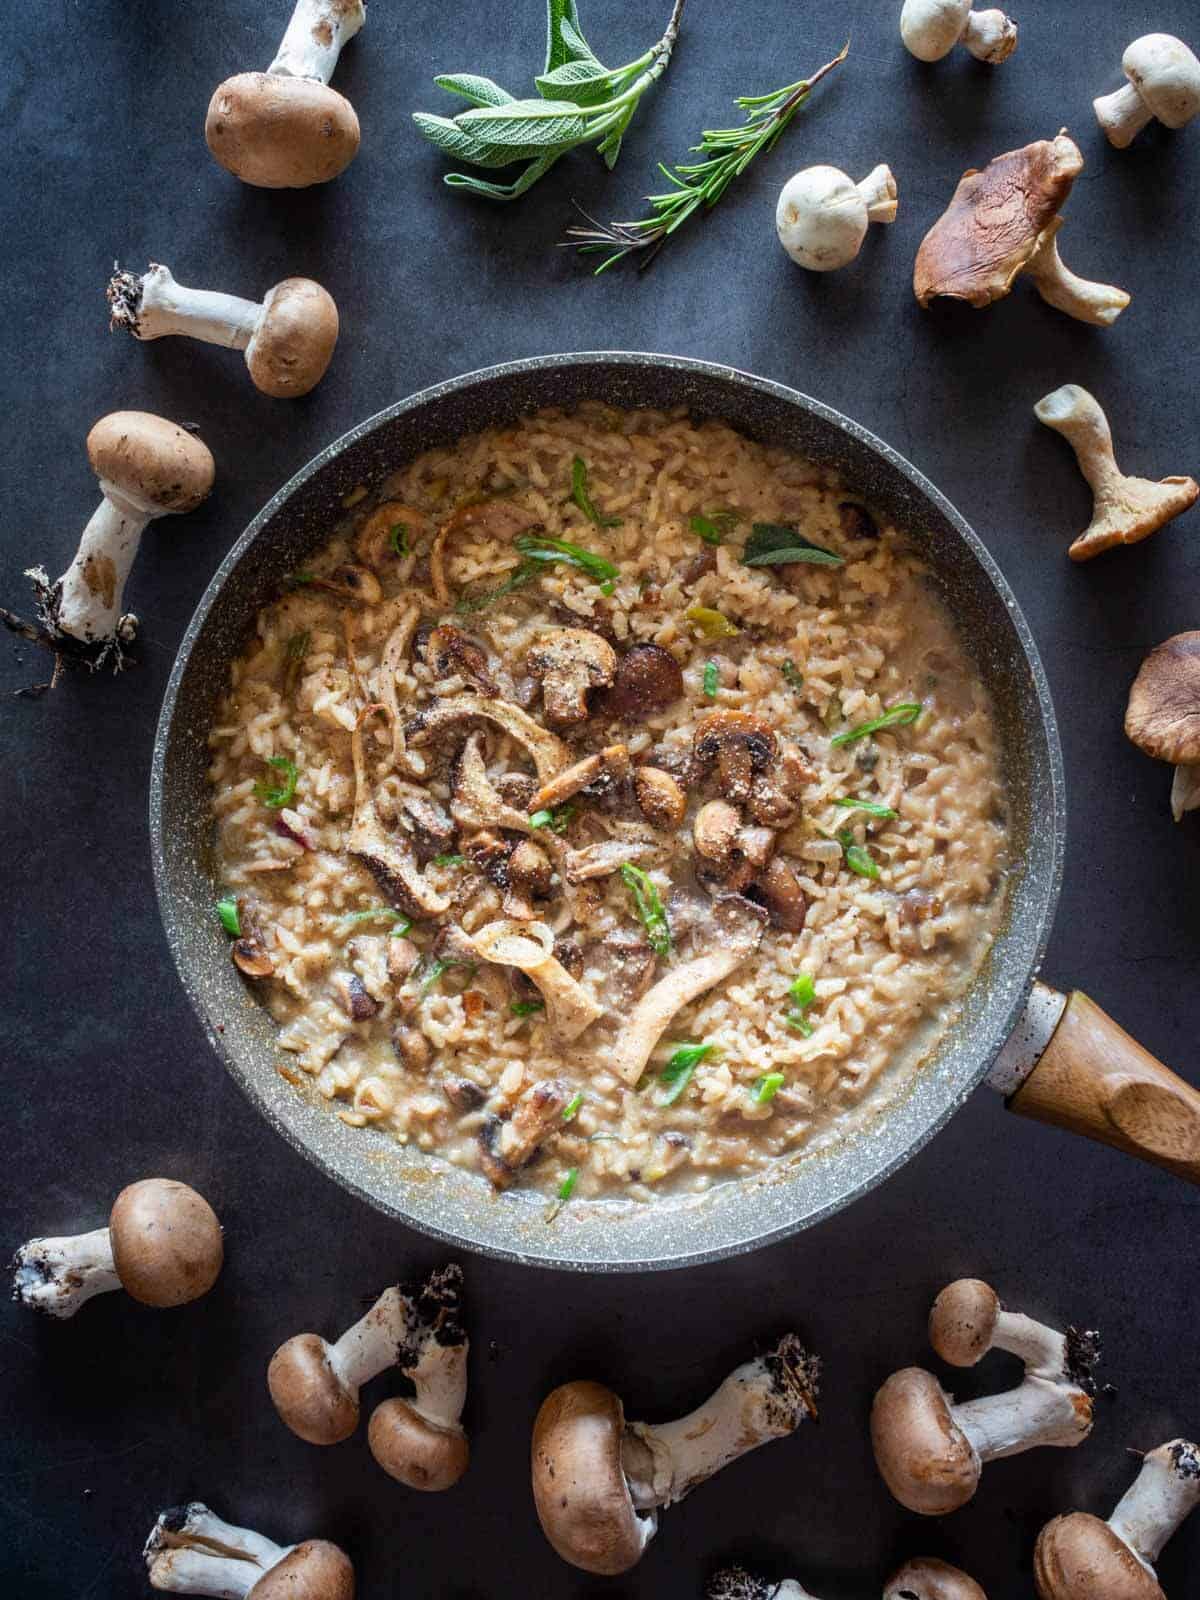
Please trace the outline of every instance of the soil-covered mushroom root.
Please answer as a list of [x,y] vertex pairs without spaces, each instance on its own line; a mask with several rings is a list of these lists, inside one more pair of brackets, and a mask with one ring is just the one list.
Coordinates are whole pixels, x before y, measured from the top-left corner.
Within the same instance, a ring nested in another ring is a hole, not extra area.
[[871,1435],[877,1466],[893,1496],[909,1510],[928,1516],[945,1515],[973,1498],[985,1463],[1039,1446],[1073,1447],[1091,1432],[1094,1385],[1091,1372],[1099,1358],[1099,1335],[1069,1327],[1065,1334],[1003,1307],[993,1288],[980,1280],[964,1279],[947,1286],[936,1299],[929,1318],[929,1341],[940,1358],[953,1366],[972,1367],[993,1348],[1019,1356],[1026,1370],[1019,1387],[957,1404],[931,1373],[916,1367],[894,1372],[876,1394],[871,1415]]
[[[891,1575],[884,1586],[882,1600],[988,1600],[983,1589],[963,1571],[935,1558],[918,1558],[907,1561]],[[823,1600],[796,1579],[769,1580],[753,1574],[739,1566],[731,1566],[715,1572],[706,1585],[705,1600]]]
[[926,63],[943,59],[960,43],[977,60],[993,65],[1005,62],[1017,47],[1018,25],[1001,10],[993,8],[974,11],[970,0],[905,0],[900,17],[900,32],[904,45],[913,56]]
[[461,1321],[462,1270],[452,1263],[433,1272],[420,1285],[387,1287],[363,1317],[332,1343],[315,1333],[301,1333],[286,1341],[274,1354],[268,1368],[268,1389],[280,1418],[297,1436],[315,1445],[333,1445],[347,1438],[357,1429],[360,1413],[359,1393],[362,1386],[394,1366],[413,1384],[413,1397],[386,1400],[374,1411],[369,1426],[369,1446],[378,1463],[392,1476],[414,1489],[439,1490],[452,1486],[466,1471],[470,1452],[460,1419],[466,1396],[469,1342]]
[[1130,302],[1129,294],[1116,287],[1080,278],[1066,267],[1059,256],[1056,236],[1063,223],[1058,215],[1084,162],[1078,147],[1063,128],[1053,140],[1041,140],[997,156],[982,170],[971,168],[963,174],[947,209],[924,237],[914,265],[914,292],[921,307],[940,297],[962,300],[979,309],[1007,296],[1020,273],[1030,277],[1043,300],[1072,317],[1099,326],[1110,326]]
[[1144,1455],[1140,1472],[1107,1521],[1087,1513],[1075,1512],[1052,1519],[1040,1532],[1034,1552],[1034,1578],[1040,1600],[1167,1600],[1153,1569],[1164,1546],[1200,1502],[1200,1445],[1177,1437]]
[[1089,525],[1072,543],[1067,554],[1075,561],[1087,560],[1115,546],[1140,542],[1191,507],[1200,495],[1200,486],[1191,476],[1173,476],[1155,481],[1123,474],[1116,463],[1110,427],[1102,407],[1091,393],[1077,384],[1066,384],[1040,399],[1033,409],[1037,419],[1066,439],[1074,451],[1077,463],[1093,494],[1093,513]]
[[296,277],[284,279],[256,302],[223,293],[191,288],[177,282],[168,267],[153,262],[145,274],[116,271],[107,287],[111,328],[122,328],[143,341],[178,335],[242,351],[252,380],[260,391],[274,398],[296,398],[311,391],[325,375],[340,331],[337,307],[325,289],[313,280]]
[[19,1248],[12,1262],[14,1297],[28,1307],[57,1319],[71,1318],[93,1296],[122,1288],[136,1301],[155,1308],[177,1307],[199,1298],[213,1286],[224,1262],[222,1228],[209,1203],[190,1186],[164,1177],[136,1181],[122,1190],[112,1206],[107,1226],[74,1236],[34,1238]]
[[776,207],[776,228],[782,246],[793,261],[811,271],[826,272],[845,266],[858,256],[871,223],[892,223],[897,216],[897,186],[890,168],[881,163],[857,184],[835,166],[817,165],[795,173],[782,188]]
[[1189,811],[1200,808],[1200,631],[1189,631],[1170,638],[1150,652],[1142,664],[1130,690],[1124,724],[1127,737],[1147,755],[1175,766],[1170,805],[1176,823]]
[[159,1591],[217,1597],[221,1600],[354,1600],[355,1578],[352,1562],[338,1546],[324,1540],[309,1539],[295,1545],[281,1546],[252,1530],[228,1524],[199,1501],[166,1509],[158,1518],[143,1550],[150,1586]]
[[548,1541],[563,1560],[584,1571],[613,1576],[635,1567],[656,1531],[658,1509],[669,1507],[735,1459],[762,1444],[792,1433],[807,1416],[815,1416],[819,1362],[789,1333],[769,1353],[740,1365],[699,1408],[677,1421],[654,1425],[627,1421],[620,1397],[598,1382],[580,1381],[564,1384],[546,1397],[535,1420],[532,1444],[532,1483],[537,1516]]
[[1093,100],[1095,114],[1110,144],[1119,150],[1127,147],[1142,129],[1155,119],[1171,130],[1181,129],[1200,112],[1200,59],[1182,40],[1168,34],[1152,33],[1135,39],[1124,52],[1121,66],[1128,82],[1116,91]]
[[248,185],[270,188],[300,188],[330,181],[352,162],[360,143],[359,121],[348,100],[328,86],[343,46],[361,29],[367,15],[362,0],[298,0],[279,50],[266,72],[244,72],[222,82],[213,94],[206,117],[205,134],[209,149],[219,164]]

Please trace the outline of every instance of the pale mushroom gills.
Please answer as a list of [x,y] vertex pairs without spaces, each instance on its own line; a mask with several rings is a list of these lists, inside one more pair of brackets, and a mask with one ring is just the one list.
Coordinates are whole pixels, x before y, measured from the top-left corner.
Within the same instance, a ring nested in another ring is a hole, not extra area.
[[[264,611],[210,732],[217,845],[213,900],[232,901],[255,944],[251,991],[278,1022],[279,1068],[354,1128],[371,1129],[480,1175],[516,1205],[531,1190],[561,1229],[593,1201],[684,1195],[817,1151],[903,1091],[949,1025],[1005,911],[1007,864],[1006,802],[989,699],[918,558],[826,470],[713,423],[596,405],[527,419],[425,455],[349,497],[344,517],[290,573]],[[722,640],[717,694],[704,688],[713,645],[687,618],[696,606],[723,613],[740,631]],[[581,458],[598,524],[571,497]]]

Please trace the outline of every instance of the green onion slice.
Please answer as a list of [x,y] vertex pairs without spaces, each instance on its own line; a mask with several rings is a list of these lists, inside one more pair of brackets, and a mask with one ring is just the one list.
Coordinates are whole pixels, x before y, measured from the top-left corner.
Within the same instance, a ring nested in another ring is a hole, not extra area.
[[656,953],[663,956],[671,954],[672,942],[669,921],[658,890],[646,872],[631,863],[625,862],[621,868],[622,878],[632,895],[639,916],[646,930],[649,944]]
[[464,855],[456,853],[446,853],[437,855],[432,858],[432,864],[439,867],[459,867],[466,864],[466,859]]
[[752,1092],[754,1101],[759,1104],[767,1104],[772,1100],[785,1081],[785,1075],[781,1073],[770,1073],[756,1081]]
[[720,546],[726,536],[736,526],[739,519],[733,511],[715,511],[706,515],[693,515],[688,522],[692,533],[709,545]]
[[405,524],[399,522],[392,525],[389,532],[389,545],[396,555],[403,557],[409,553],[407,538],[407,532]]
[[582,1091],[576,1093],[564,1108],[561,1115],[562,1122],[570,1122],[576,1116],[584,1101],[584,1095]]
[[880,879],[879,867],[865,847],[854,842],[853,835],[849,828],[844,828],[838,831],[837,839],[842,846],[846,865],[852,873],[870,879]]
[[883,819],[892,819],[898,816],[897,810],[882,804],[853,797],[839,797],[832,802],[835,806],[852,811],[860,811],[870,816]]
[[698,1064],[711,1054],[717,1048],[713,1043],[682,1045],[675,1050],[660,1073],[659,1080],[665,1087],[666,1092],[658,1096],[657,1104],[664,1107],[672,1104],[680,1098],[690,1082]]
[[339,927],[347,928],[370,921],[380,920],[391,921],[397,925],[392,929],[393,936],[404,936],[412,929],[412,922],[401,913],[390,907],[379,905],[348,913],[339,918]]
[[785,681],[791,688],[797,691],[804,685],[804,675],[792,660],[788,659],[781,664],[780,670]]
[[540,570],[536,562],[531,560],[524,560],[502,583],[491,589],[463,596],[456,602],[456,611],[461,614],[482,610],[492,602],[526,585],[539,575]]
[[885,729],[897,726],[906,726],[915,722],[923,709],[921,703],[903,702],[890,707],[879,717],[853,727],[834,736],[830,742],[832,747],[841,747]]
[[541,809],[531,814],[529,818],[530,826],[535,829],[548,828],[557,835],[565,833],[575,813],[575,806],[568,802],[552,808]]
[[707,698],[717,698],[719,683],[719,668],[715,661],[710,660],[705,665],[703,675],[703,692]]
[[557,1197],[560,1202],[566,1202],[571,1196],[577,1183],[579,1170],[576,1166],[568,1169],[558,1189]]
[[621,519],[616,517],[605,517],[600,514],[591,499],[588,484],[588,469],[584,460],[577,455],[572,461],[572,500],[588,519],[600,527],[617,527],[621,525]]
[[298,767],[286,757],[273,757],[266,760],[267,765],[283,773],[283,781],[280,785],[272,787],[265,780],[255,784],[254,793],[257,799],[268,808],[277,809],[287,807],[295,796],[298,779]]
[[241,931],[240,917],[236,898],[232,896],[226,896],[216,902],[216,910],[222,926],[226,933],[232,937],[241,938]]
[[788,987],[788,995],[793,1004],[785,1020],[786,1025],[794,1029],[805,1037],[811,1037],[815,1030],[812,1024],[807,1017],[807,1011],[815,1001],[816,995],[814,978],[811,974],[800,973]]
[[614,581],[619,577],[619,569],[603,557],[565,540],[530,534],[518,536],[514,545],[528,562],[556,563],[560,562],[580,568],[599,582]]
[[544,1001],[536,999],[519,1001],[511,1001],[510,1006],[511,1014],[517,1017],[525,1017],[544,1010]]

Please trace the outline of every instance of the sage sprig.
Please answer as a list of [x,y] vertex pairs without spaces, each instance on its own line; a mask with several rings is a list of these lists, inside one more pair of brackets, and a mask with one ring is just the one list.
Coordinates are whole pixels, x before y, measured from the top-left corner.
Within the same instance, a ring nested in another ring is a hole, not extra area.
[[468,101],[472,108],[451,118],[416,112],[413,119],[424,135],[448,155],[478,167],[498,169],[522,160],[527,165],[511,183],[492,182],[468,173],[452,172],[445,176],[446,184],[503,203],[525,194],[568,150],[592,144],[610,169],[616,164],[624,134],[643,95],[666,70],[678,33],[685,0],[676,0],[664,36],[637,59],[613,70],[603,65],[582,34],[576,0],[547,0],[547,47],[545,69],[535,81],[540,98],[517,98],[488,77],[465,72],[435,77],[436,85]]

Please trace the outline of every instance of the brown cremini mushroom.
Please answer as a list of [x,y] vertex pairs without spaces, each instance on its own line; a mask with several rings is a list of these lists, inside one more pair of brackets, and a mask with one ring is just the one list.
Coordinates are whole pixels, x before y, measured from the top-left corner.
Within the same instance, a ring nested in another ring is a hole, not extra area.
[[1156,481],[1123,475],[1116,464],[1110,428],[1103,409],[1092,394],[1077,384],[1067,384],[1045,396],[1033,407],[1037,419],[1064,437],[1073,449],[1080,470],[1093,492],[1093,514],[1087,529],[1075,539],[1067,551],[1072,560],[1085,561],[1115,546],[1140,542],[1193,505],[1200,494],[1200,485],[1191,477],[1175,476]]
[[790,933],[800,932],[805,924],[809,905],[808,898],[793,870],[781,857],[775,856],[748,884],[745,891],[756,899],[760,899],[767,909],[772,925]]
[[1200,61],[1186,43],[1171,35],[1156,33],[1137,38],[1125,49],[1121,67],[1128,81],[1121,89],[1092,101],[1096,116],[1110,144],[1119,149],[1125,148],[1150,121],[1157,120],[1170,129],[1180,129],[1200,112]]
[[498,697],[500,690],[492,674],[486,650],[477,642],[469,638],[459,629],[449,624],[441,624],[430,633],[425,645],[425,658],[440,679],[456,674],[463,676],[476,686],[480,692],[490,698]]
[[301,188],[335,179],[350,163],[359,149],[359,121],[349,100],[327,86],[343,47],[366,21],[363,0],[298,0],[277,55],[266,72],[245,72],[225,80],[213,93],[206,117],[205,134],[209,149],[219,164],[248,185],[271,188]]
[[736,805],[745,805],[751,795],[754,778],[765,771],[775,759],[778,747],[775,735],[766,722],[750,713],[738,710],[717,710],[698,719],[693,738],[693,758],[700,771],[708,771],[715,763],[718,786],[725,799]]
[[646,819],[652,826],[667,831],[677,828],[683,821],[687,807],[687,797],[684,790],[672,775],[654,766],[646,765],[637,768],[634,774],[634,790],[638,805]]
[[[927,1557],[908,1560],[891,1575],[884,1587],[882,1600],[987,1600],[985,1593],[966,1573],[939,1560]],[[714,1574],[705,1588],[705,1600],[820,1600],[797,1579],[789,1578],[777,1583],[754,1576],[741,1567],[729,1567]]]
[[218,1597],[228,1600],[353,1600],[355,1589],[354,1568],[341,1548],[324,1540],[306,1540],[296,1546],[279,1546],[250,1529],[230,1526],[199,1501],[166,1509],[158,1518],[143,1550],[150,1586],[160,1591]]
[[1200,807],[1200,630],[1175,635],[1151,651],[1142,664],[1130,690],[1124,722],[1125,731],[1130,740],[1152,758],[1173,763],[1175,770],[1171,796],[1172,813],[1177,823],[1187,811]]
[[584,720],[589,716],[588,691],[605,687],[613,682],[617,664],[616,654],[611,645],[597,633],[583,628],[559,628],[542,635],[528,654],[526,664],[529,672],[541,681],[544,711],[548,720],[557,725],[570,725]]
[[937,1297],[929,1319],[930,1342],[941,1359],[960,1367],[972,1366],[994,1347],[1020,1356],[1026,1371],[1018,1388],[956,1405],[930,1372],[910,1367],[893,1374],[877,1392],[871,1414],[871,1434],[877,1465],[892,1494],[906,1508],[923,1515],[943,1515],[966,1504],[974,1495],[984,1463],[1038,1446],[1075,1446],[1091,1433],[1093,1383],[1090,1372],[1099,1358],[1099,1336],[1069,1328],[1065,1336],[1023,1315],[1004,1310],[990,1285],[966,1278],[950,1285]]
[[574,1567],[601,1575],[618,1575],[635,1566],[657,1529],[657,1509],[671,1506],[732,1461],[760,1445],[793,1432],[807,1416],[814,1416],[819,1364],[789,1333],[766,1355],[739,1366],[699,1408],[675,1422],[653,1425],[627,1422],[619,1396],[597,1382],[578,1381],[562,1385],[544,1400],[533,1427],[532,1474],[535,1505],[544,1534],[559,1556]]
[[685,689],[682,670],[672,654],[662,646],[646,643],[634,646],[619,659],[611,688],[603,695],[603,709],[607,715],[630,720],[664,709],[682,697]]
[[1200,1501],[1200,1445],[1176,1438],[1144,1455],[1139,1473],[1106,1522],[1088,1513],[1075,1512],[1053,1519],[1040,1532],[1034,1552],[1034,1576],[1039,1600],[1167,1600],[1154,1573],[1154,1564],[1166,1543]]
[[20,1247],[12,1261],[14,1295],[22,1304],[57,1319],[70,1318],[92,1296],[122,1288],[139,1303],[158,1308],[176,1307],[201,1297],[214,1285],[223,1263],[222,1228],[209,1203],[190,1186],[164,1177],[137,1181],[119,1192],[106,1227],[75,1236],[35,1238]]
[[1079,320],[1109,326],[1129,303],[1129,295],[1119,289],[1081,279],[1063,267],[1054,238],[1061,224],[1057,215],[1084,163],[1079,148],[1063,129],[1053,140],[1038,141],[996,157],[983,170],[971,169],[964,173],[947,210],[924,237],[914,266],[914,292],[922,308],[938,297],[958,298],[980,309],[1007,295],[1018,275],[1025,271],[1046,301]]

